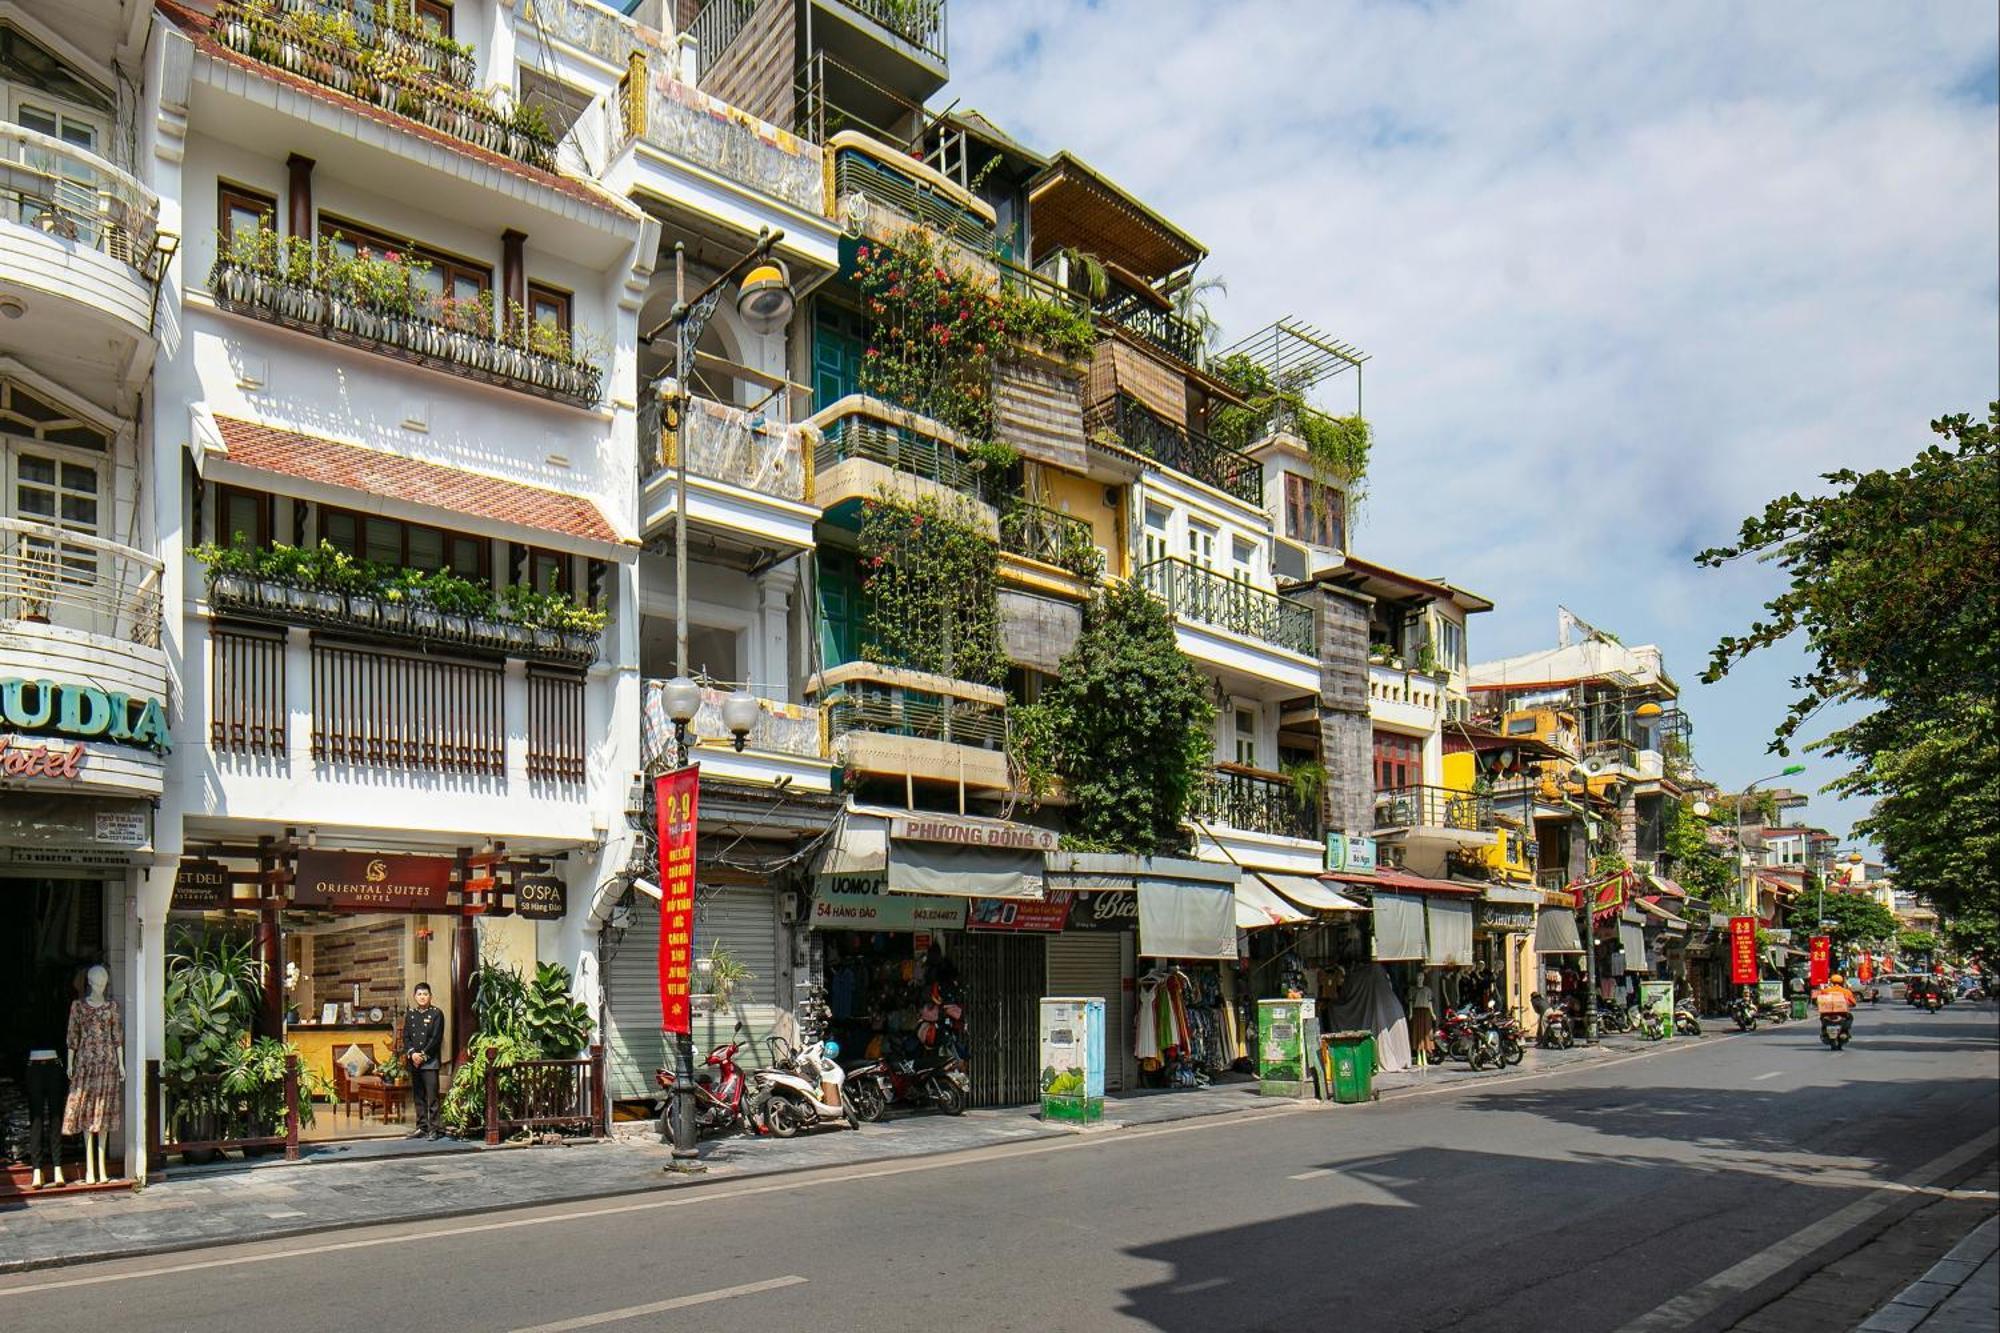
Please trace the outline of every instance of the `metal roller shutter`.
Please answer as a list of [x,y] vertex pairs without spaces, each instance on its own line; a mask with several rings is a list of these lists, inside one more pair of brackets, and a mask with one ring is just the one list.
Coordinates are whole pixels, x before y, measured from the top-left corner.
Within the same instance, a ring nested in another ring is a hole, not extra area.
[[[653,1072],[670,1058],[660,1023],[657,960],[660,918],[657,902],[642,896],[635,902],[635,920],[605,958],[606,1036],[610,1091],[613,1098],[650,1098],[657,1093]],[[718,942],[753,975],[737,995],[751,1036],[751,1049],[742,1062],[747,1069],[762,1066],[768,1054],[765,1038],[777,1029],[778,933],[775,895],[762,888],[701,888],[694,927],[694,955],[701,958]],[[697,1060],[710,1048],[729,1040],[734,1026],[734,1013],[697,1014],[693,1022]]]
[[1050,937],[1047,946],[1047,995],[1057,997],[1099,997],[1105,1002],[1106,1089],[1119,1092],[1130,1086],[1127,1064],[1132,1060],[1129,1016],[1126,1012],[1122,976],[1122,933],[1105,931],[1071,932]]

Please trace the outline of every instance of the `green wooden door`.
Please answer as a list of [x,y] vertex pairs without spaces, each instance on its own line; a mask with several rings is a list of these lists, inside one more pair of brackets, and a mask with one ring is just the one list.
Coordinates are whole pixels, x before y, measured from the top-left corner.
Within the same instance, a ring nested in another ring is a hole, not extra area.
[[842,398],[859,391],[859,374],[865,343],[865,326],[857,313],[822,302],[818,305],[814,344],[814,410],[821,410]]
[[823,670],[857,659],[860,633],[860,592],[857,572],[852,554],[835,549],[822,549],[818,554],[818,624],[820,665]]

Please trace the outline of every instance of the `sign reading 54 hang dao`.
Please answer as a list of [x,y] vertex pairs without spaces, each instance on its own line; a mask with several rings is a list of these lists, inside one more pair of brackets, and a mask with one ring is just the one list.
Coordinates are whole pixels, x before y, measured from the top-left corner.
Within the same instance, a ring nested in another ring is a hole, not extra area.
[[305,850],[299,853],[292,903],[297,906],[373,911],[445,911],[455,862],[447,857]]

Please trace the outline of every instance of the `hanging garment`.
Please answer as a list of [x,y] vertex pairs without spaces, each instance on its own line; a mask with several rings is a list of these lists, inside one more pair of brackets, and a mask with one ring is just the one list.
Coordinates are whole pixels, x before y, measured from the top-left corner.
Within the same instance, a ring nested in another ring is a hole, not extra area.
[[1137,1060],[1158,1062],[1161,1056],[1158,1032],[1156,1003],[1158,982],[1151,982],[1140,985],[1134,1039],[1134,1055]]
[[1387,970],[1379,965],[1351,968],[1346,978],[1346,983],[1329,1016],[1322,1019],[1322,1032],[1359,1029],[1376,1034],[1376,1069],[1392,1073],[1410,1067],[1411,1049],[1407,1020]]

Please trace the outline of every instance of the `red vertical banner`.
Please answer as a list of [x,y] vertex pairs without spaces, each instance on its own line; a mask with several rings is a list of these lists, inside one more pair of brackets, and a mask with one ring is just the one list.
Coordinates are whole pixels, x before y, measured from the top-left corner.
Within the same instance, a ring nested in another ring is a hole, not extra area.
[[1865,952],[1860,955],[1858,964],[1857,975],[1859,980],[1865,983],[1873,980],[1875,970],[1872,955]]
[[1831,946],[1830,937],[1823,935],[1809,937],[1809,986],[1818,987],[1825,984],[1831,975]]
[[660,866],[659,881],[662,897],[658,952],[658,968],[664,1033],[691,1034],[692,919],[695,905],[698,770],[691,766],[660,775],[656,782],[656,819]]
[[1729,928],[1731,985],[1750,985],[1758,982],[1760,973],[1756,941],[1757,921],[1755,917],[1740,916],[1730,918]]

